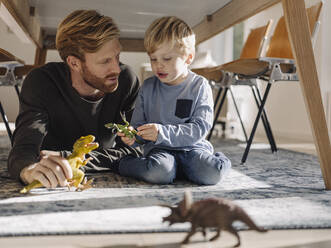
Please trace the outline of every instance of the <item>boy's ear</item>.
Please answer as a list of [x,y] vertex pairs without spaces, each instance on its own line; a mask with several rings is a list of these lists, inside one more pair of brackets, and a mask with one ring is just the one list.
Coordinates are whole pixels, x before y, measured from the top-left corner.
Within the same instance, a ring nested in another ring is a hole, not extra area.
[[193,53],[189,53],[186,60],[186,63],[189,65],[192,63],[194,58],[194,54]]
[[72,70],[76,71],[80,71],[81,69],[81,60],[74,56],[70,55],[69,55],[66,60],[66,61],[68,65],[71,69]]

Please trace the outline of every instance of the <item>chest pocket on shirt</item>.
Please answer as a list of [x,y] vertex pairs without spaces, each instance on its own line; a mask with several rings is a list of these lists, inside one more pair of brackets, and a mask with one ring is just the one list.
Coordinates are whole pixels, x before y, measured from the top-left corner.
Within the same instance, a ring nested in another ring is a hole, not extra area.
[[191,108],[192,108],[193,100],[187,99],[178,99],[176,103],[176,108],[175,115],[180,118],[186,118],[190,116]]

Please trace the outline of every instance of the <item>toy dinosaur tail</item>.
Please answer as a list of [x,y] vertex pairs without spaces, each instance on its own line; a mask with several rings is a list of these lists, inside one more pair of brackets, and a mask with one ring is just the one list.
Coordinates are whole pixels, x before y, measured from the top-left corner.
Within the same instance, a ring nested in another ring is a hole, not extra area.
[[259,232],[267,232],[267,230],[262,228],[258,227],[255,223],[246,212],[242,210],[243,211],[240,211],[238,220],[243,222],[250,228]]
[[32,182],[28,185],[23,188],[20,192],[20,193],[24,194],[29,192],[31,189],[40,187],[44,186],[38,181],[36,180]]

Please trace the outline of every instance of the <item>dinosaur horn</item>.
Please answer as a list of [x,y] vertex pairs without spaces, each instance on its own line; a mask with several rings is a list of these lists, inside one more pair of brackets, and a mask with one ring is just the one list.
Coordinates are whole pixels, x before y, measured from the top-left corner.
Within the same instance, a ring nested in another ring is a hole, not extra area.
[[187,210],[190,209],[193,202],[192,198],[192,194],[190,190],[186,190],[184,194],[185,207]]
[[180,212],[183,218],[184,217],[188,214],[188,213],[191,207],[192,203],[192,196],[190,191],[188,189],[186,192],[185,190],[184,199],[179,203],[178,207]]

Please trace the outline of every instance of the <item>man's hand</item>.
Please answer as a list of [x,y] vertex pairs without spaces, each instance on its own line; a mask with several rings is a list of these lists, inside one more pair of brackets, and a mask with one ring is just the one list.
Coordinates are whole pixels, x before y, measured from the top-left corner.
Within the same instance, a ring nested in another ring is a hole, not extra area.
[[[132,138],[125,136],[126,135],[122,132],[117,132],[117,134],[126,145],[131,146],[134,144],[135,140],[135,138]],[[128,128],[129,130],[133,130],[135,129],[131,126],[129,126]]]
[[41,159],[43,157],[52,155],[53,156],[61,156],[61,153],[58,151],[46,150],[42,150],[40,151],[40,155]]
[[151,123],[149,124],[145,124],[137,128],[138,132],[137,135],[141,136],[143,139],[155,142],[157,139],[159,131],[158,128],[157,124]]
[[41,155],[42,159],[38,162],[28,166],[22,170],[20,176],[23,181],[27,183],[30,183],[35,180],[39,181],[44,187],[49,188],[53,188],[59,185],[64,187],[68,185],[67,179],[71,179],[73,175],[72,170],[67,159],[63,158],[59,156],[49,155]]

